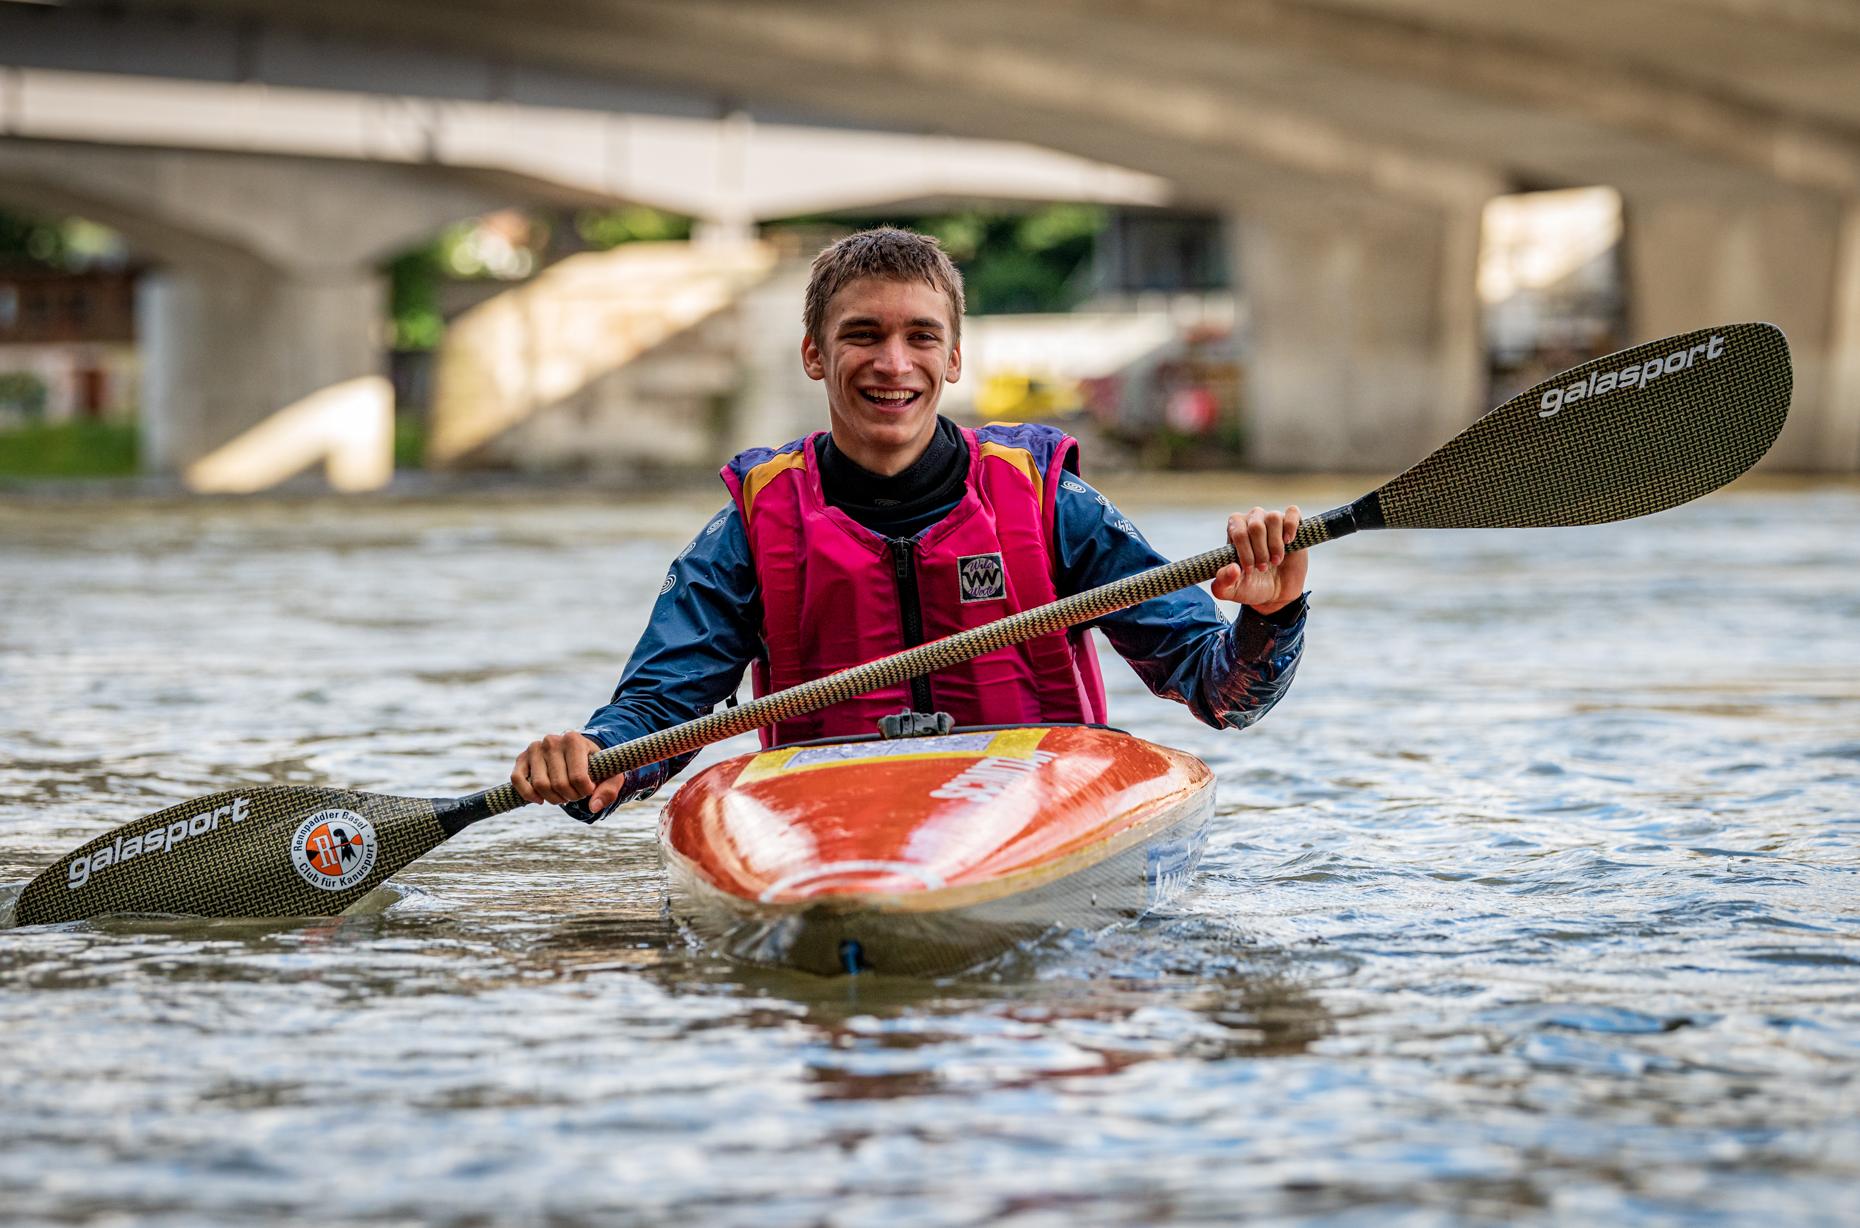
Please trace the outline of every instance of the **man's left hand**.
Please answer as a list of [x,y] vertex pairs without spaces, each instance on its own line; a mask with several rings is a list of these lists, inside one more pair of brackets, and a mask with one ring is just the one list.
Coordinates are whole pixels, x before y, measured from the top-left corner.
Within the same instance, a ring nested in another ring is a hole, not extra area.
[[1301,520],[1297,506],[1287,506],[1283,512],[1256,507],[1247,513],[1230,516],[1226,530],[1240,562],[1220,569],[1212,584],[1213,595],[1219,599],[1240,603],[1265,616],[1276,612],[1303,594],[1308,567],[1307,551],[1288,552],[1285,547],[1293,540]]

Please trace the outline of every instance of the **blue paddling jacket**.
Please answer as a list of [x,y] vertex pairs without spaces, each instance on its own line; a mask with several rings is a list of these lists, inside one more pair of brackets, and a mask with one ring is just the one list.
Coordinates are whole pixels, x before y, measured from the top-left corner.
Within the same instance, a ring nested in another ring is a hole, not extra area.
[[[764,652],[757,574],[738,509],[733,502],[713,517],[673,561],[647,625],[608,703],[594,712],[581,732],[604,748],[705,715],[734,696],[746,670]],[[1158,597],[1087,624],[1101,632],[1154,694],[1184,704],[1201,721],[1213,727],[1246,728],[1277,703],[1291,683],[1302,647],[1307,608],[1305,596],[1267,617],[1242,607],[1234,621],[1222,616],[1208,591],[1195,587]],[[1055,583],[1061,596],[1070,595],[1167,562],[1108,499],[1069,471],[1057,484],[1054,514]],[[648,798],[694,756],[688,754],[632,771],[620,801]],[[579,803],[564,808],[585,821],[595,818]]]

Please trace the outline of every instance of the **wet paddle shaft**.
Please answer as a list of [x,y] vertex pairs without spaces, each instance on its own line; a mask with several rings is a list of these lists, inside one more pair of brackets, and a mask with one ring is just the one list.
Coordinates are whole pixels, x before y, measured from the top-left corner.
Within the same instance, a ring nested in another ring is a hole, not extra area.
[[[1566,526],[1614,521],[1664,510],[1710,492],[1748,470],[1772,445],[1787,414],[1793,376],[1783,333],[1768,324],[1745,323],[1698,330],[1592,360],[1526,391],[1482,417],[1417,465],[1355,501],[1304,521],[1290,547],[1295,550],[1368,529]],[[238,916],[334,915],[349,907],[400,869],[472,823],[526,804],[508,783],[459,799],[421,799],[320,788],[257,786],[217,793],[159,811],[99,836],[52,864],[25,887],[16,906],[17,924],[40,924],[127,912]],[[1107,614],[1209,579],[1236,557],[1228,545],[600,751],[590,761],[598,780]]]

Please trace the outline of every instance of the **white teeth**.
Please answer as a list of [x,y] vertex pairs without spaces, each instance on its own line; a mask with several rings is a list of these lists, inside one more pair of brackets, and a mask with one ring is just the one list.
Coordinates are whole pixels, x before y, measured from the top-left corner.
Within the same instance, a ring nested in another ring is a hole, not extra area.
[[907,390],[867,390],[864,395],[877,399],[902,402],[910,399],[917,395],[915,392]]

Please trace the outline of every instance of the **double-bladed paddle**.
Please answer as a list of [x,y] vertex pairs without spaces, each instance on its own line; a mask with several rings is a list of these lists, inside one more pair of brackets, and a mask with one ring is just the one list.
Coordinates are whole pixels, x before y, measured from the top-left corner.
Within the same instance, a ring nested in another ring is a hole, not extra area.
[[[1291,550],[1366,529],[1569,526],[1620,520],[1668,509],[1716,489],[1748,470],[1774,443],[1789,407],[1792,378],[1786,338],[1770,324],[1748,323],[1698,330],[1591,360],[1521,394],[1483,416],[1414,467],[1353,502],[1302,522]],[[257,786],[216,793],[158,811],[93,839],[46,868],[24,888],[16,904],[16,924],[54,923],[120,912],[252,917],[331,915],[342,912],[399,870],[469,825],[526,804],[507,783],[457,799],[423,799],[310,787]],[[1214,577],[1236,554],[1225,546],[600,751],[589,762],[596,781],[1108,614]]]

